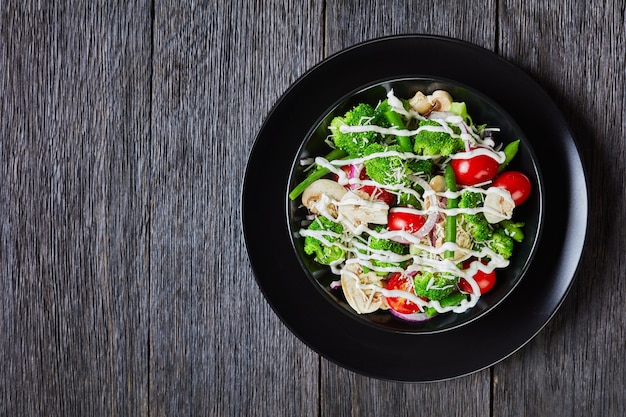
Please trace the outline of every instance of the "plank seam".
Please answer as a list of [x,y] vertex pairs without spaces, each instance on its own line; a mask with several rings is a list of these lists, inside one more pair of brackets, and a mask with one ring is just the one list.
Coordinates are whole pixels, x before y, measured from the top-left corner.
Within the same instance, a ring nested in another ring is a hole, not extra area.
[[[151,271],[152,263],[150,259],[152,243],[152,213],[151,209],[153,196],[152,195],[153,188],[152,181],[148,181],[147,200],[148,201],[146,225],[147,229],[147,237],[146,248],[149,260],[147,263],[147,279],[148,283],[147,288],[148,310],[147,319],[148,323],[147,344],[150,347],[147,352],[148,368],[146,396],[147,404],[147,415],[152,415],[151,405],[152,381],[152,368],[151,364],[152,360],[152,342],[151,338],[152,332],[151,320],[152,316],[151,307],[152,303],[151,284]],[[152,144],[154,136],[154,125],[153,121],[154,113],[154,72],[155,64],[154,60],[155,42],[155,18],[156,14],[155,7],[155,0],[150,0],[150,67],[148,76],[150,88],[149,111],[150,128],[149,131],[149,142]],[[149,146],[148,171],[152,174],[153,146]]]

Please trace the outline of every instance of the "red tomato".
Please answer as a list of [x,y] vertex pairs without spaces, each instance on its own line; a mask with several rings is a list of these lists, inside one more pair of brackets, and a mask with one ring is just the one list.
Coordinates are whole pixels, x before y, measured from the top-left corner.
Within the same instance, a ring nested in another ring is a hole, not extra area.
[[389,210],[388,221],[388,226],[389,230],[403,230],[412,233],[416,232],[424,225],[426,221],[425,217],[416,210],[408,207],[395,207]]
[[[359,179],[365,179],[366,175],[365,170],[363,166],[355,165],[343,165],[339,168],[345,173],[348,178],[350,178],[354,177],[357,172],[359,173]],[[339,177],[337,174],[332,174],[333,180],[337,181]]]
[[382,188],[371,186],[361,186],[357,189],[363,191],[377,200],[381,200],[390,206],[394,205],[396,202],[396,195]]
[[520,172],[516,171],[507,171],[497,176],[493,183],[492,186],[503,188],[510,192],[512,198],[516,206],[524,202],[530,195],[532,186],[530,181],[527,176]]
[[[404,314],[411,314],[421,311],[418,305],[404,298],[398,297],[387,297],[386,300],[389,307],[398,312]],[[407,290],[409,287],[409,280],[411,279],[398,272],[392,274],[390,279],[386,285],[386,289],[391,290]]]
[[[396,195],[382,188],[369,185],[352,184],[348,188],[361,190],[377,200],[383,201],[390,206],[394,205],[396,202]],[[359,174],[359,179],[364,180],[369,179],[363,166],[347,165],[343,165],[341,168],[349,178],[353,178],[358,171]],[[333,177],[337,182],[338,176],[334,173]]]
[[498,170],[499,164],[496,160],[486,155],[479,155],[466,159],[453,159],[450,163],[454,171],[456,178],[456,182],[461,185],[470,186],[491,180],[496,176]]
[[[480,270],[478,270],[473,277],[477,284],[480,290],[480,294],[484,294],[491,290],[494,286],[496,281],[496,274],[495,270],[489,273],[486,273]],[[462,292],[471,293],[473,292],[471,285],[463,278],[459,279],[458,287]]]

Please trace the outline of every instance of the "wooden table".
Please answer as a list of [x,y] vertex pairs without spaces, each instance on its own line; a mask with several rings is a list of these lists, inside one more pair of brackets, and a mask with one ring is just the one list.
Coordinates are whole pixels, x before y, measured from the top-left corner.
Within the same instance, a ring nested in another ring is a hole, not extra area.
[[[114,2],[6,0],[0,4],[0,416],[208,415],[213,416],[458,415],[623,416],[626,378],[626,266],[624,262],[626,135],[626,30],[624,2],[540,1],[366,1],[126,1]],[[360,41],[396,33],[427,33],[456,37],[492,50],[527,71],[558,103],[577,138],[589,178],[590,206],[588,242],[574,287],[553,320],[529,344],[499,364],[466,377],[430,384],[402,384],[372,379],[347,371],[317,355],[288,331],[273,312],[256,285],[245,250],[240,223],[240,190],[247,157],[258,130],[272,105],[294,80],[322,59]]]

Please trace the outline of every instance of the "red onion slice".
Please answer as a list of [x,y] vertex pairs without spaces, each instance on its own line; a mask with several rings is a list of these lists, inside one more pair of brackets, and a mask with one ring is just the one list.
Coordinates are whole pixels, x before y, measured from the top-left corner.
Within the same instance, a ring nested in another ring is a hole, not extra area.
[[420,312],[416,313],[406,314],[398,312],[395,310],[391,308],[389,308],[389,312],[396,317],[406,321],[413,322],[422,322],[430,319],[432,317],[430,317],[425,313]]
[[346,173],[348,178],[349,184],[349,188],[352,190],[360,188],[362,186],[359,181],[355,182],[349,182],[353,179],[359,180],[363,179],[361,174],[364,173],[364,164],[350,164]]
[[[435,211],[429,213],[428,217],[425,223],[419,230],[412,234],[414,236],[419,239],[421,239],[429,234],[436,224],[439,219],[439,213]],[[426,198],[430,198],[430,207],[436,207],[438,203],[435,193],[430,184],[420,177],[416,175],[411,175],[411,180],[424,189],[424,193],[428,192],[431,194]]]
[[424,237],[430,233],[430,232],[435,226],[439,218],[439,214],[436,212],[432,213],[430,213],[426,221],[422,227],[416,232],[413,234],[416,238],[420,239]]
[[[395,234],[399,232],[403,235],[391,236],[388,239],[404,244],[408,244],[414,241],[407,236],[407,234],[418,240],[420,240],[429,234],[433,230],[439,219],[439,213],[435,212],[431,212],[420,229],[412,233],[409,231],[403,229],[398,231],[394,230]],[[395,207],[390,210],[390,214],[394,212],[407,212],[413,214],[417,214],[421,215],[421,211],[407,207]]]

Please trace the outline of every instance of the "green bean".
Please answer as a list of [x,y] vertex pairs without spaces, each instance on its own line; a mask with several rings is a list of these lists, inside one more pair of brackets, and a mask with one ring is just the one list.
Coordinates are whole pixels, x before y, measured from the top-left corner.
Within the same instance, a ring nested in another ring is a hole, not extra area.
[[348,155],[347,154],[344,150],[340,149],[334,149],[324,157],[326,160],[331,161],[344,158]]
[[[383,113],[392,126],[394,126],[399,129],[405,129],[404,123],[400,115],[396,111],[390,110]],[[398,145],[406,152],[412,152],[413,149],[410,138],[405,136],[397,136]]]
[[500,224],[505,230],[506,234],[514,240],[518,242],[522,242],[525,236],[521,228],[525,224],[520,222],[516,223],[510,220],[503,220]]
[[[456,216],[452,215],[448,215],[446,218],[446,242],[450,242],[455,243],[457,230],[456,221]],[[456,180],[454,171],[451,165],[447,165],[444,173],[444,177],[447,189],[453,192],[457,192]],[[447,209],[454,209],[458,207],[458,198],[448,198],[447,203]],[[445,251],[445,258],[454,258],[454,251]]]
[[[294,200],[303,193],[306,188],[312,183],[330,173],[329,169],[322,167],[318,166],[310,172],[305,179],[296,186],[289,194],[289,199]],[[343,158],[347,155],[346,152],[340,149],[335,149],[324,157],[329,161]]]
[[450,307],[459,305],[462,301],[467,299],[467,298],[466,294],[458,292],[455,292],[440,301],[440,306],[445,308],[446,307]]
[[505,161],[499,165],[498,169],[498,173],[502,172],[511,161],[516,155],[518,151],[519,147],[520,139],[510,143],[505,147],[503,151],[505,155]]

